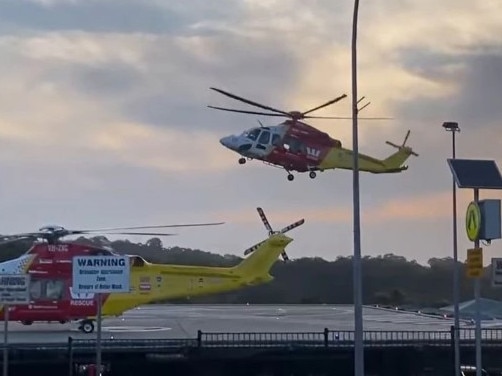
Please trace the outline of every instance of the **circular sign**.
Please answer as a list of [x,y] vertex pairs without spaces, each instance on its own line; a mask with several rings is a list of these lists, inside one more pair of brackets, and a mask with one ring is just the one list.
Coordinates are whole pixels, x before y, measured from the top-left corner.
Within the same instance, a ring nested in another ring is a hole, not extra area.
[[469,240],[474,241],[478,240],[479,233],[481,228],[481,214],[480,209],[477,203],[473,201],[468,205],[466,213],[466,232]]

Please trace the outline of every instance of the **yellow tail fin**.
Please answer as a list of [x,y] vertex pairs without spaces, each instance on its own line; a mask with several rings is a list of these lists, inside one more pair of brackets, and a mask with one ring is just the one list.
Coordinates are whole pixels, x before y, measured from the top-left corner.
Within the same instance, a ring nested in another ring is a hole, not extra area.
[[389,141],[385,143],[398,149],[398,151],[391,155],[387,158],[382,161],[388,169],[394,169],[398,170],[405,169],[402,165],[411,155],[418,156],[418,154],[413,151],[411,147],[406,146],[406,143],[411,132],[409,129],[401,145],[398,145]]
[[261,242],[250,248],[252,253],[240,263],[233,268],[234,272],[250,284],[273,280],[269,273],[270,270],[279,257],[284,251],[286,247],[293,239],[281,233],[271,235],[268,239]]
[[278,258],[280,254],[285,262],[290,260],[285,251],[286,246],[293,240],[283,234],[304,224],[304,219],[299,220],[285,227],[279,231],[274,231],[271,226],[262,208],[256,207],[261,220],[269,234],[269,238],[249,248],[244,251],[245,256],[251,253],[249,257],[233,268],[233,271],[241,277],[247,284],[261,283],[269,281],[273,279],[269,272],[271,268]]

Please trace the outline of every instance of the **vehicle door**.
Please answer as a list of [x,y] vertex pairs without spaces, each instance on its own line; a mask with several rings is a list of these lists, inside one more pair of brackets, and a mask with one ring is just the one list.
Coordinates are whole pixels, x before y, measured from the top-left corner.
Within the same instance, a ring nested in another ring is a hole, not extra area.
[[273,148],[272,142],[272,135],[269,129],[263,129],[260,133],[255,142],[253,146],[253,153],[257,156],[263,158],[270,154]]

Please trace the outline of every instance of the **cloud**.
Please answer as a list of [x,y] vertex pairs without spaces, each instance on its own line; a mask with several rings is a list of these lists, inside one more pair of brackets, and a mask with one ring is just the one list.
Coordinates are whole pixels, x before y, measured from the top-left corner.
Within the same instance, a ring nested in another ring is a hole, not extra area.
[[[214,1],[172,2],[42,0],[38,1],[0,2],[0,17],[4,17],[0,39],[0,69],[4,72],[0,92],[0,166],[2,173],[0,209],[10,217],[0,225],[4,230],[23,231],[50,221],[81,227],[102,227],[199,220],[226,220],[229,227],[183,233],[172,242],[217,251],[241,249],[266,235],[254,208],[262,206],[276,229],[304,216],[307,223],[295,232],[291,252],[293,256],[318,255],[329,258],[352,252],[352,172],[336,170],[319,174],[315,181],[298,173],[294,182],[287,182],[285,172],[254,161],[243,166],[237,165],[237,156],[219,145],[219,137],[257,125],[257,117],[208,110],[206,105],[240,108],[251,108],[209,90],[211,85],[283,110],[306,110],[346,92],[349,98],[315,114],[322,115],[350,115],[350,41],[352,4],[327,2],[271,1],[218,2]],[[365,3],[361,8],[358,47],[359,94],[373,103],[360,116],[394,116],[396,120],[381,122],[360,121],[360,152],[382,158],[395,151],[383,143],[388,139],[399,144],[409,128],[413,131],[408,142],[421,156],[409,160],[410,169],[402,174],[382,175],[361,174],[361,214],[365,252],[395,252],[422,258],[449,254],[450,198],[451,176],[445,160],[451,154],[450,137],[441,127],[443,120],[459,120],[462,130],[457,139],[458,155],[502,160],[498,99],[500,52],[499,4],[465,2],[395,1]],[[351,121],[311,121],[315,125],[352,148]],[[459,192],[459,217],[471,193]],[[281,120],[265,118],[262,123],[274,124]]]
[[213,134],[206,132],[197,133],[187,138],[184,132],[171,129],[167,129],[159,131],[150,129],[137,124],[121,124],[109,125],[105,130],[97,131],[88,141],[91,148],[95,148],[100,154],[105,153],[110,157],[114,156],[127,164],[152,168],[160,172],[181,173],[185,174],[200,173],[222,169],[227,169],[234,165],[224,154],[219,146],[217,138]]
[[0,23],[4,24],[3,28],[22,28],[41,31],[54,30],[64,31],[69,30],[78,30],[98,32],[115,32],[130,33],[134,32],[171,33],[181,32],[187,21],[182,14],[166,7],[161,7],[153,2],[145,3],[131,0],[127,0],[118,2],[106,0],[87,0],[85,1],[0,1]]
[[[450,219],[452,214],[452,191],[443,191],[426,194],[387,199],[383,200],[378,203],[370,203],[361,205],[361,221],[367,224],[407,222],[411,223],[429,220],[433,221]],[[352,221],[353,213],[352,206],[348,204],[336,207],[330,207],[315,205],[308,207],[294,203],[290,208],[265,210],[267,215],[281,223],[288,224],[300,218],[305,218],[308,223],[348,223]],[[256,218],[250,215],[250,210],[242,210],[238,208],[234,210],[221,210],[214,213],[215,217],[228,218],[229,222],[247,224],[256,222]],[[459,189],[457,193],[458,216],[462,219],[467,205],[473,198],[472,190],[466,189]],[[502,194],[496,191],[487,193],[480,198],[502,198]]]

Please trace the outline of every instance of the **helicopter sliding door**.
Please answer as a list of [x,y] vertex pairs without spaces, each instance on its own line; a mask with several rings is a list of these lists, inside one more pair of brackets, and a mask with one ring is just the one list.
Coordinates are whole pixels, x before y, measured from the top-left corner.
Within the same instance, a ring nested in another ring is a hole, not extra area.
[[282,166],[287,170],[290,171],[296,170],[301,172],[308,171],[310,167],[306,155],[306,145],[300,139],[286,135],[278,140],[280,142],[267,159],[272,163]]

